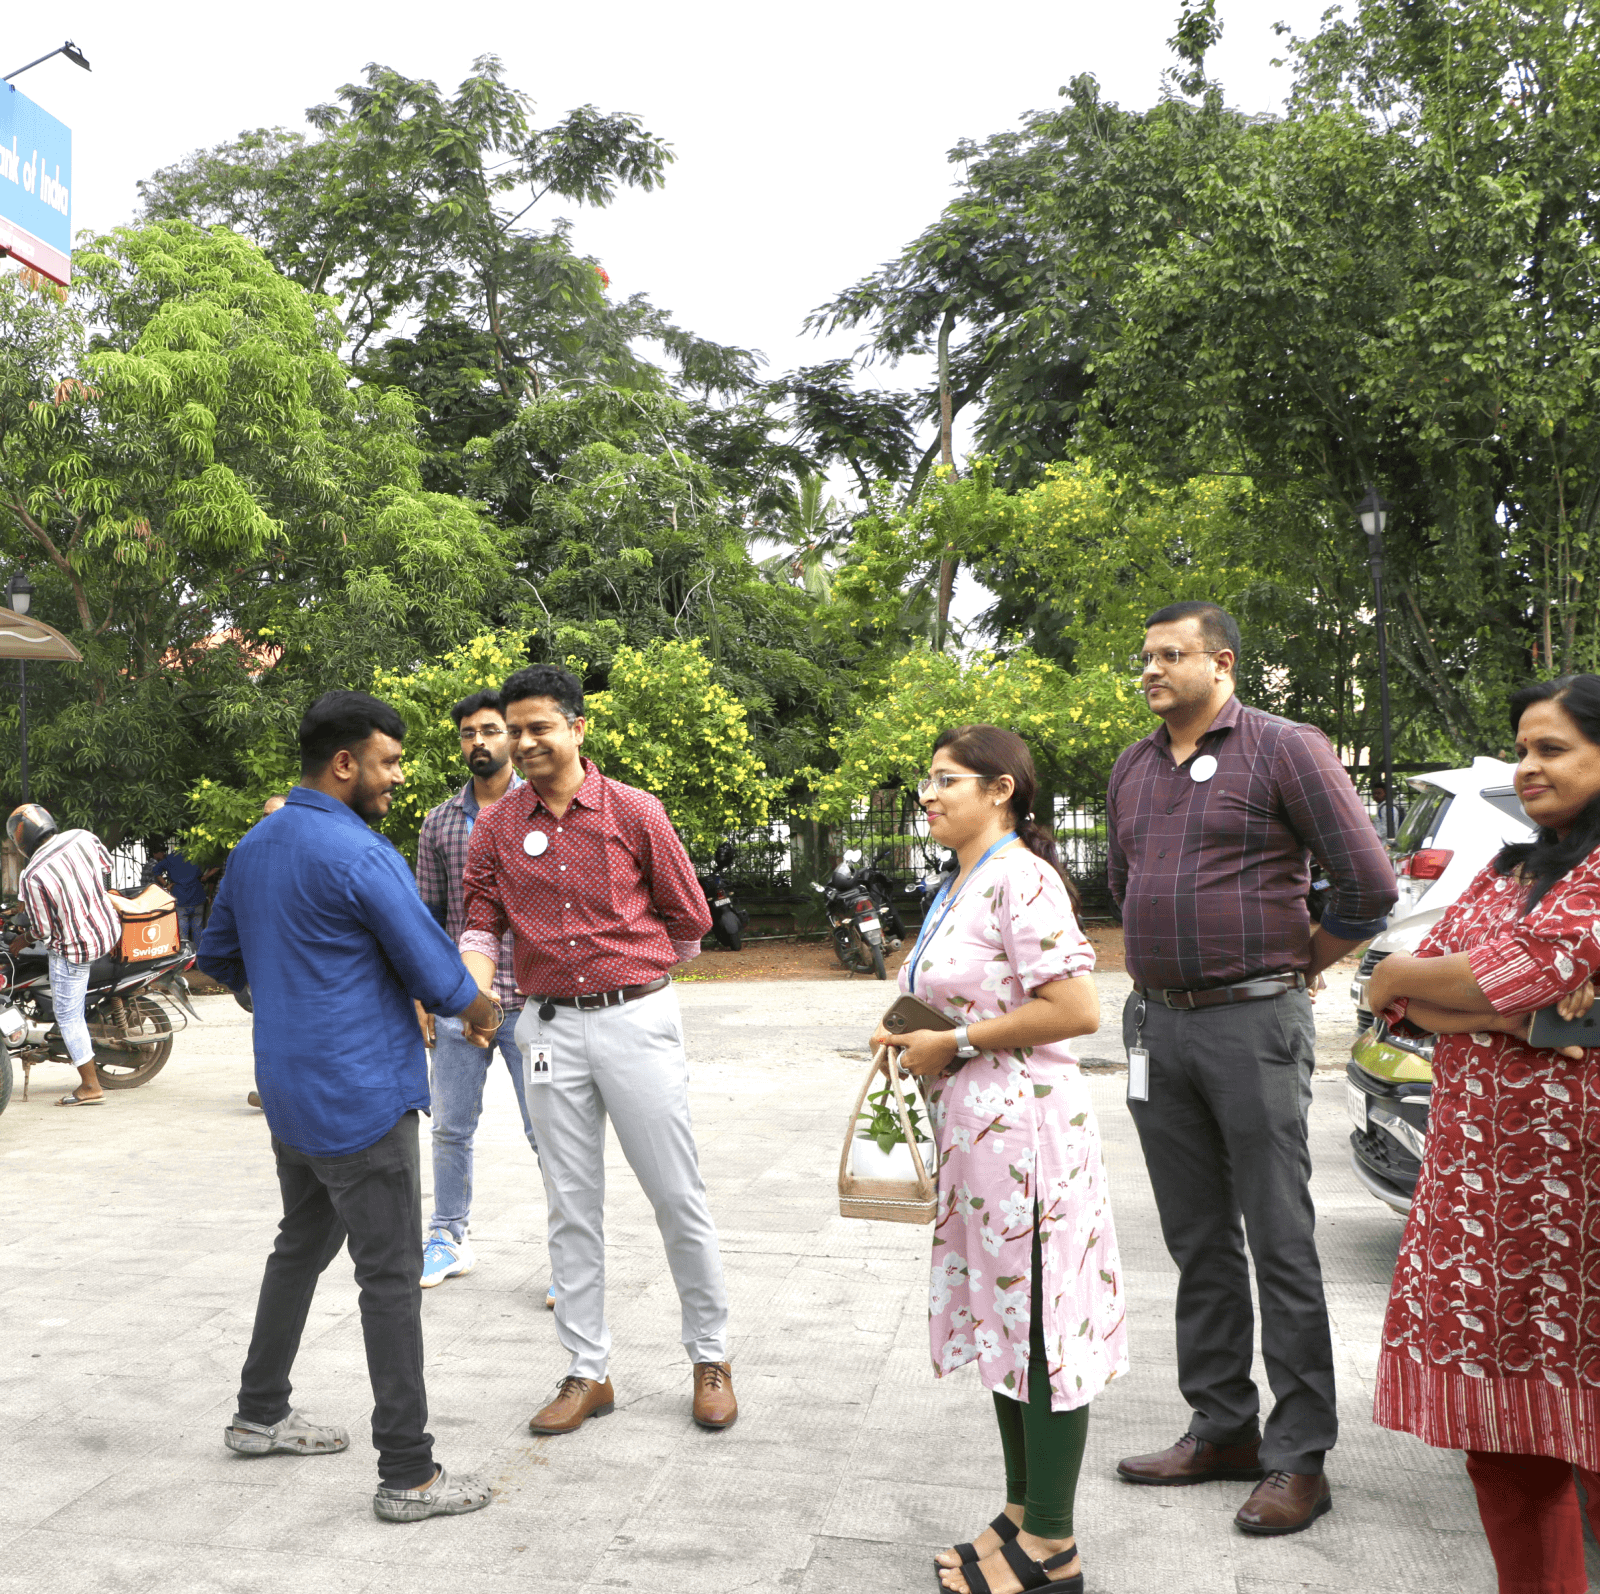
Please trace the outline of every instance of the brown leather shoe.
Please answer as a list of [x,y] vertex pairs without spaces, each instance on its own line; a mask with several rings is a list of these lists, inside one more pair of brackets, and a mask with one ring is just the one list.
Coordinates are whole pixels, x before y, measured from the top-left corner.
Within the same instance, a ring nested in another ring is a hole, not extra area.
[[529,1429],[536,1434],[553,1435],[574,1432],[587,1417],[601,1417],[614,1411],[614,1392],[609,1378],[599,1382],[569,1375],[561,1380],[556,1398],[532,1417],[529,1422]]
[[1274,1469],[1261,1481],[1235,1516],[1236,1525],[1244,1532],[1257,1535],[1282,1535],[1302,1531],[1321,1515],[1331,1510],[1331,1488],[1324,1473],[1301,1474]]
[[1220,1446],[1187,1432],[1179,1441],[1165,1451],[1125,1458],[1117,1466],[1117,1474],[1126,1481],[1144,1485],[1179,1486],[1220,1480],[1251,1481],[1262,1477],[1264,1470],[1258,1460],[1259,1438],[1240,1445]]
[[694,1393],[693,1400],[693,1420],[700,1426],[710,1429],[726,1429],[737,1420],[738,1408],[732,1385],[730,1364],[724,1362],[695,1363],[693,1370]]

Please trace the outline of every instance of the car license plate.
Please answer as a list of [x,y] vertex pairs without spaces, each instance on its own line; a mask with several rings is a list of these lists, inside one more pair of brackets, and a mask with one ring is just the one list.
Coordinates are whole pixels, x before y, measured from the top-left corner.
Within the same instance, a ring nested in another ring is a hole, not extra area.
[[1352,1123],[1363,1132],[1368,1131],[1367,1098],[1366,1093],[1347,1080],[1346,1085],[1348,1114]]
[[726,906],[731,904],[731,897],[723,896],[714,899],[714,906]]
[[24,1038],[26,1030],[26,1019],[20,1011],[13,1007],[6,1007],[0,1014],[0,1032],[9,1044],[17,1044]]
[[875,917],[865,918],[860,920],[860,928],[865,932],[874,932],[880,930],[880,921]]

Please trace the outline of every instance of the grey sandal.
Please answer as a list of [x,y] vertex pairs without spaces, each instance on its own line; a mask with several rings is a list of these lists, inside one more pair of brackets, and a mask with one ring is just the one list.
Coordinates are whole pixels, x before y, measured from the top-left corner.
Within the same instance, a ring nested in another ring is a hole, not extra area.
[[492,1490],[474,1475],[451,1476],[441,1467],[435,1480],[425,1489],[403,1490],[380,1486],[373,1498],[373,1508],[376,1516],[383,1520],[398,1522],[419,1521],[433,1516],[465,1514],[488,1506],[492,1499]]
[[301,1412],[292,1411],[276,1425],[267,1426],[244,1421],[236,1416],[224,1435],[226,1447],[240,1454],[256,1456],[278,1453],[303,1455],[336,1453],[348,1449],[349,1439],[346,1430],[336,1426],[311,1423]]

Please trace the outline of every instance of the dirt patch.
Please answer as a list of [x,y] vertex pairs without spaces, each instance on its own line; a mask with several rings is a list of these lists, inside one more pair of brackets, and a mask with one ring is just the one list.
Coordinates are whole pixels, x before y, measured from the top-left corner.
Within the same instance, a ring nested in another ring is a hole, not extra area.
[[[733,954],[720,946],[702,953],[676,978],[687,981],[720,980],[742,981],[788,979],[847,980],[852,977],[839,964],[828,941],[816,940],[747,941],[742,951]],[[1095,951],[1100,972],[1124,972],[1122,929],[1095,925],[1087,933]],[[913,945],[909,939],[900,949],[887,958],[888,973],[893,977]],[[856,974],[855,979],[872,979],[871,975]]]

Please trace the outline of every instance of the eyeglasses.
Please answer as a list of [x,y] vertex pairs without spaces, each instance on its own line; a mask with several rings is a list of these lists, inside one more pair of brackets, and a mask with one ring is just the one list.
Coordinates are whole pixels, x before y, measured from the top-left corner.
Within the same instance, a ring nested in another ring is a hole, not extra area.
[[1157,659],[1170,667],[1175,667],[1187,656],[1211,656],[1223,650],[1181,650],[1174,647],[1153,652],[1138,653],[1130,655],[1128,661],[1131,671],[1136,674],[1143,674]]
[[923,778],[917,784],[916,791],[919,798],[924,798],[935,791],[944,792],[952,782],[967,779],[982,779],[987,777],[978,774],[964,773],[960,774],[945,772]]
[[474,742],[480,740],[487,741],[492,738],[505,735],[504,727],[496,727],[460,728],[459,737],[462,742]]

